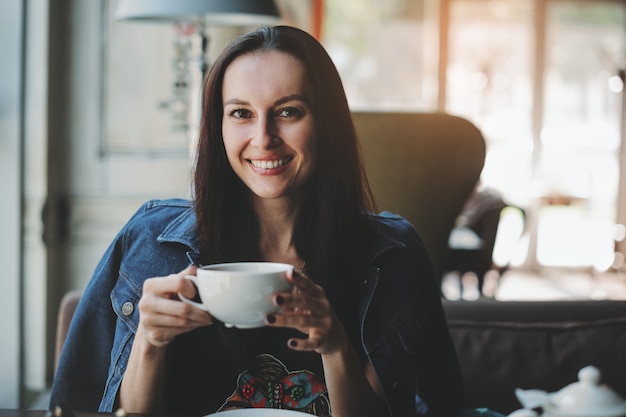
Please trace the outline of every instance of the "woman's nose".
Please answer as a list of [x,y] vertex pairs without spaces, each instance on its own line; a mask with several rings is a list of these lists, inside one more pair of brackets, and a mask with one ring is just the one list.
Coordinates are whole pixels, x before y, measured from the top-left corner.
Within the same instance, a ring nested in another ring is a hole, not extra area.
[[278,139],[275,123],[269,118],[259,118],[257,128],[253,140],[254,144],[259,147],[264,148],[269,148],[273,146],[277,143]]

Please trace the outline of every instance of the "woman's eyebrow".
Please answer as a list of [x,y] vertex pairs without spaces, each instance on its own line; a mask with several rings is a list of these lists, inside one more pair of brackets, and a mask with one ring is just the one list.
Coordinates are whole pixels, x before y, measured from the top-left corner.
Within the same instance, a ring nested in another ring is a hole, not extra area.
[[237,98],[233,98],[231,99],[225,100],[223,104],[225,106],[231,104],[245,105],[249,104],[247,101],[238,99]]
[[301,101],[309,105],[308,100],[305,96],[298,94],[293,94],[284,97],[278,100],[277,100],[275,104],[282,104],[286,102],[293,101]]
[[[304,96],[300,94],[293,94],[281,98],[275,101],[274,105],[279,105],[291,101],[301,101],[309,105],[308,99]],[[224,106],[229,105],[249,105],[250,103],[244,100],[239,99],[235,98],[232,98],[225,100],[223,104]]]

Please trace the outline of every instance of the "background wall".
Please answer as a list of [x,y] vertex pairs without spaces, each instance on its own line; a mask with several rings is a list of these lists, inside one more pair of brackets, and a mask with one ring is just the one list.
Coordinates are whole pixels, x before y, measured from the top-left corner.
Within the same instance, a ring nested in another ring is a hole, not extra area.
[[20,215],[21,209],[21,184],[22,156],[21,148],[23,108],[22,104],[23,44],[22,20],[23,16],[23,5],[21,0],[6,0],[0,3],[0,55],[5,62],[0,68],[0,179],[0,193],[2,200],[0,207],[0,265],[2,265],[2,289],[3,299],[0,305],[0,330],[2,337],[0,350],[0,408],[15,408],[19,402],[19,375],[20,357],[19,350],[20,334],[19,330],[20,320],[20,270],[19,249],[21,245]]

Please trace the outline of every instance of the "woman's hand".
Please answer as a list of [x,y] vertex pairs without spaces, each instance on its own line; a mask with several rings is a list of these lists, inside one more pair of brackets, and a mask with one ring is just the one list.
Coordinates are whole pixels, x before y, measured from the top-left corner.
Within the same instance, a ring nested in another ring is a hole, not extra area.
[[137,337],[142,337],[153,346],[159,347],[167,345],[178,335],[212,323],[212,318],[210,314],[180,301],[177,294],[180,293],[189,298],[195,297],[197,291],[193,283],[183,278],[186,275],[194,275],[197,267],[191,266],[179,273],[163,277],[150,278],[145,281],[143,287],[143,293],[138,305],[140,319]]
[[207,313],[179,300],[178,293],[192,299],[196,293],[195,286],[189,281],[184,279],[184,275],[193,275],[196,271],[196,266],[191,266],[177,274],[147,279],[143,286],[143,293],[138,305],[140,320],[122,382],[119,395],[120,406],[129,413],[154,413],[163,409],[163,388],[165,347],[178,335],[212,323],[212,317]]
[[283,308],[280,313],[268,316],[265,321],[271,326],[294,328],[307,335],[307,339],[293,338],[288,340],[288,346],[294,350],[309,351],[313,350],[323,355],[337,352],[339,350],[346,347],[349,342],[343,327],[337,318],[332,308],[323,288],[316,284],[306,276],[294,270],[292,274],[288,274],[287,278],[293,285],[293,290],[289,293],[278,293],[274,295],[274,304]]

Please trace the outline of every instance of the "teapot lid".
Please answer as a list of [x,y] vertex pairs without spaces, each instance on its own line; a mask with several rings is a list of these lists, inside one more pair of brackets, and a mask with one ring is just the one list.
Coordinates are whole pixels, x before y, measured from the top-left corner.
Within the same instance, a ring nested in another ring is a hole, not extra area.
[[544,410],[548,415],[568,417],[588,416],[597,417],[619,417],[626,416],[626,402],[605,384],[600,384],[600,371],[596,368],[592,366],[588,366],[579,370],[578,377],[579,381],[568,385],[557,392],[550,395],[550,399]]

